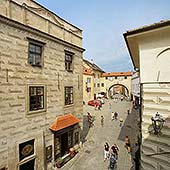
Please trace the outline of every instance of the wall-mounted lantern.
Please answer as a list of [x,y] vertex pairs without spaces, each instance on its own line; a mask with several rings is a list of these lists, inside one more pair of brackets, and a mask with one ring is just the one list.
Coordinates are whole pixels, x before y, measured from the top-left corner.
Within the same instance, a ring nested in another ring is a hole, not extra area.
[[158,113],[154,114],[156,115],[151,118],[152,122],[153,129],[155,134],[158,135],[159,135],[163,126],[165,121],[161,115],[157,112]]

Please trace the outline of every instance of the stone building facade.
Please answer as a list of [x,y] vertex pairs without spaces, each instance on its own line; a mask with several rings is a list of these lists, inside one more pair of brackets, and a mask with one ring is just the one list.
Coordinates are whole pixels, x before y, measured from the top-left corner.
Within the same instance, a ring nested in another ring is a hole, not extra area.
[[[141,98],[141,116],[142,120],[141,125],[142,129],[141,152],[141,170],[169,170],[170,168],[170,130],[170,56],[170,21],[161,21],[161,22],[146,26],[133,30],[124,33],[124,37],[135,68],[139,70],[140,74]],[[151,118],[158,112],[165,120],[161,133],[155,135],[154,131]]]
[[131,93],[132,89],[131,85],[132,79],[132,72],[130,71],[128,72],[119,72],[103,73],[102,72],[100,80],[101,84],[101,91],[107,94],[108,97],[112,97],[115,94],[122,94],[130,99],[131,97]]
[[[69,148],[79,144],[81,130],[82,126],[83,111],[82,102],[83,104],[82,81],[82,54],[84,50],[82,47],[82,30],[74,26],[32,0],[1,0],[0,7],[0,98],[0,169],[17,170],[38,170],[51,169],[58,158],[63,157],[69,153]],[[64,147],[62,144],[63,142],[67,143]],[[61,121],[63,124],[56,124]]]

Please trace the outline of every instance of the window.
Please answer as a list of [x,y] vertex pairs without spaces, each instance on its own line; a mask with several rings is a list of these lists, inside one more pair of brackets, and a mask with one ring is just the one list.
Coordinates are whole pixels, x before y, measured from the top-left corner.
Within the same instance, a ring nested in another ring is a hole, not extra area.
[[96,87],[96,83],[94,83],[94,87]]
[[109,77],[105,77],[106,81],[108,78]]
[[20,161],[29,156],[34,154],[34,139],[31,140],[20,144],[19,145],[19,157]]
[[100,87],[100,83],[97,83],[97,87]]
[[87,78],[87,83],[91,83],[91,78]]
[[29,89],[29,110],[31,111],[40,110],[44,109],[44,87],[42,86],[30,86]]
[[73,58],[73,53],[67,52],[65,52],[65,69],[68,71],[72,72],[73,70],[72,62]]
[[104,87],[104,83],[101,83],[101,86]]
[[65,87],[65,105],[68,105],[73,104],[73,87]]
[[115,79],[117,79],[117,76],[115,76]]
[[125,76],[124,79],[127,79],[127,76]]
[[29,46],[28,59],[28,63],[32,65],[32,66],[36,66],[41,67],[42,65],[42,61],[41,63],[42,57],[42,49],[43,45],[39,43],[33,42],[29,42]]
[[[27,141],[23,143],[19,144],[19,170],[25,170],[29,168],[29,170],[34,170],[35,168],[35,150],[34,146],[35,140],[33,139],[28,141]],[[26,160],[28,161],[25,161]]]
[[87,92],[91,92],[91,87],[87,87]]
[[100,78],[100,74],[98,74],[98,78]]

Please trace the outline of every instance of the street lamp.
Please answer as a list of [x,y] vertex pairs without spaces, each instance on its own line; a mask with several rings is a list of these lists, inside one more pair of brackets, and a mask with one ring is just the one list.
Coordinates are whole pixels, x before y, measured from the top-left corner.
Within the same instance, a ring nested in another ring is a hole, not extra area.
[[156,135],[160,135],[158,134],[160,133],[162,128],[165,121],[161,115],[157,112],[154,117],[151,118],[152,122],[153,130],[154,128],[154,132]]

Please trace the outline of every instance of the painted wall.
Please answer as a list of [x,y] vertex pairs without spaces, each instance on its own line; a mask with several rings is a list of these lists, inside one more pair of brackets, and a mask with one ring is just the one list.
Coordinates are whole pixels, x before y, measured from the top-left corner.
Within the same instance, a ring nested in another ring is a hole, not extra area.
[[156,31],[156,32],[150,34],[141,38],[139,41],[140,64],[140,68],[141,76],[140,74],[141,79],[141,83],[154,82],[170,82],[170,56],[170,44],[169,40],[170,36],[166,36],[169,35],[170,31],[166,32],[165,31],[161,31],[161,33]]
[[114,78],[116,77],[108,77],[106,80],[106,77],[101,77],[101,83],[104,83],[104,87],[101,88],[101,91],[109,93],[108,92],[109,88],[115,84],[121,84],[125,86],[129,91],[129,95],[131,95],[131,77],[133,76],[127,76],[127,79],[124,78],[124,76],[117,76],[117,79]]

